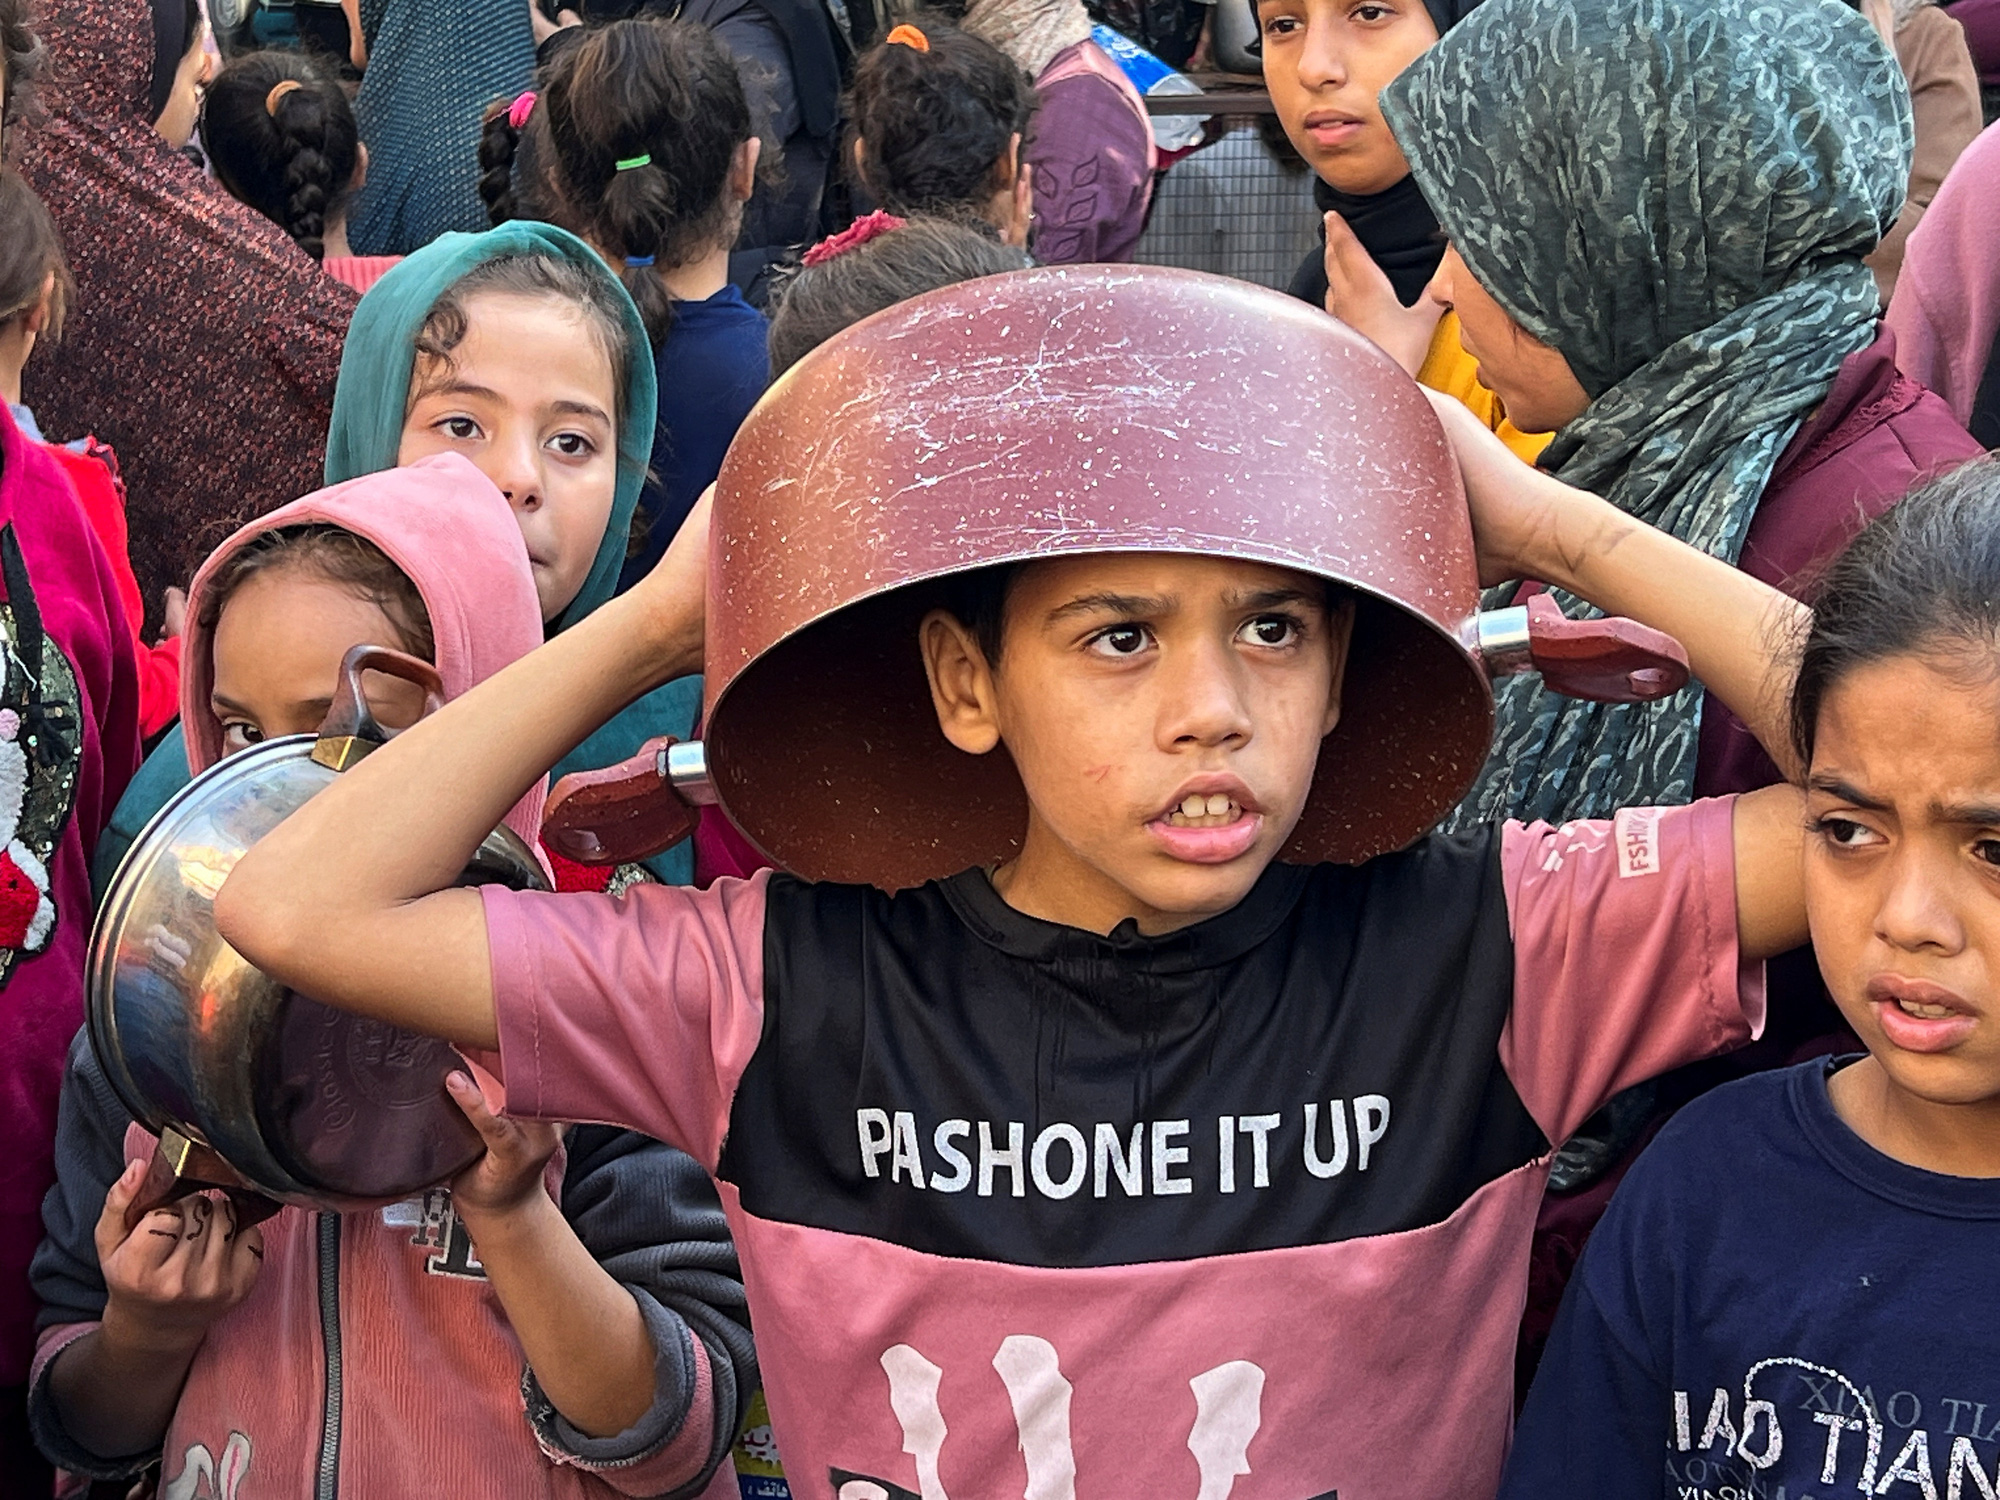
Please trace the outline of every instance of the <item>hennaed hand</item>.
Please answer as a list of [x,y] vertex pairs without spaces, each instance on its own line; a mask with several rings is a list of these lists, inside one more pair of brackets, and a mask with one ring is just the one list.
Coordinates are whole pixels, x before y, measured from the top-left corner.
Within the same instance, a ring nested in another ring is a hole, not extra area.
[[239,1227],[235,1207],[226,1197],[195,1194],[151,1211],[127,1235],[123,1219],[144,1181],[148,1165],[142,1160],[130,1163],[108,1192],[95,1232],[95,1243],[108,1297],[102,1321],[107,1333],[135,1347],[150,1351],[189,1350],[198,1345],[211,1324],[242,1302],[256,1284],[264,1253],[261,1227]]

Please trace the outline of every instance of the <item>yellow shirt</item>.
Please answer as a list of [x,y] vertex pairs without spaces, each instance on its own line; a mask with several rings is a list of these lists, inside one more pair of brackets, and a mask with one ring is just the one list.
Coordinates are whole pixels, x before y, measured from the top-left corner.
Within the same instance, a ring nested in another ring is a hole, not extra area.
[[1464,349],[1456,312],[1447,310],[1440,321],[1417,379],[1426,387],[1458,399],[1525,461],[1533,465],[1549,442],[1553,434],[1520,432],[1507,418],[1505,408],[1497,395],[1478,380],[1476,360]]

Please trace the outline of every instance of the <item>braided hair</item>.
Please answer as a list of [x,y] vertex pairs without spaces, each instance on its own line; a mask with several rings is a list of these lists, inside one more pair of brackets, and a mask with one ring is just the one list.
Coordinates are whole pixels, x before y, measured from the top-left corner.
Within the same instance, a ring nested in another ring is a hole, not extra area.
[[25,0],[0,0],[0,68],[3,72],[5,97],[4,113],[0,113],[0,133],[27,117],[32,105],[32,86],[41,71],[46,55],[45,47],[27,24]]
[[688,264],[737,237],[743,206],[729,189],[738,149],[756,134],[735,62],[707,27],[685,20],[643,15],[586,28],[544,65],[537,79],[537,97],[525,120],[503,103],[489,109],[480,148],[481,192],[494,223],[513,216],[540,218],[569,229],[599,247],[617,265],[656,346],[664,337],[672,315],[671,298],[657,272]]
[[885,209],[899,215],[961,216],[982,211],[995,194],[1007,187],[1007,159],[1011,140],[1027,133],[1036,98],[1030,78],[999,49],[935,16],[919,16],[908,30],[925,44],[920,47],[897,40],[880,43],[857,60],[846,104],[851,133],[844,159],[858,176],[860,186]]
[[343,89],[303,54],[267,50],[243,55],[227,64],[209,88],[200,126],[202,142],[219,180],[231,194],[282,226],[309,256],[323,258],[325,232],[354,186],[362,156],[355,117]]

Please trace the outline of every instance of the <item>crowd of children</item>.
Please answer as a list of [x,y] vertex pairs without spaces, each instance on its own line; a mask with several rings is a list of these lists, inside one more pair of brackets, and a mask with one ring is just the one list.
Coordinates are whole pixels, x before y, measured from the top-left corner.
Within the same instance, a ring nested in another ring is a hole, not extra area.
[[[2000,1496],[2000,1367],[1971,1312],[2000,1221],[2000,554],[2000,135],[1977,135],[1981,0],[1248,0],[1271,108],[1312,177],[1326,236],[1283,295],[1183,273],[1128,269],[1164,162],[1142,100],[1076,0],[590,0],[570,6],[343,0],[278,48],[218,0],[0,0],[0,1123],[0,1497],[624,1496],[1276,1500]],[[159,812],[231,756],[320,728],[359,645],[414,657],[439,686],[368,671],[366,709],[392,735],[210,883],[221,938],[298,995],[461,1049],[443,1088],[483,1153],[453,1177],[386,1207],[155,1193],[163,1142],[84,1023],[91,919]],[[1574,622],[1618,615],[1678,642],[1687,684],[1584,700],[1557,669],[1464,686],[1482,652],[1552,603]],[[708,805],[623,863],[580,864],[551,788],[666,781],[665,741],[707,740]],[[462,885],[471,851],[504,825],[547,888]],[[1162,30],[1207,51],[1222,13]]]

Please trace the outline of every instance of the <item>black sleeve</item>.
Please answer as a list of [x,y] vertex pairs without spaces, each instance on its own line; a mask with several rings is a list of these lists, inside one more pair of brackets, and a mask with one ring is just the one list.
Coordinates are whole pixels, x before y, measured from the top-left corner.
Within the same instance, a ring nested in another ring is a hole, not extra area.
[[1325,230],[1323,222],[1318,229],[1316,246],[1300,263],[1287,287],[1288,294],[1323,310],[1329,288],[1325,267]]
[[594,1259],[635,1297],[657,1350],[655,1404],[633,1429],[612,1439],[591,1439],[576,1430],[553,1408],[529,1371],[525,1383],[530,1421],[543,1442],[588,1464],[634,1463],[678,1437],[693,1393],[694,1339],[701,1339],[711,1371],[714,1427],[702,1473],[676,1493],[697,1495],[727,1457],[759,1381],[741,1274],[718,1196],[706,1172],[689,1156],[652,1138],[607,1126],[583,1125],[570,1129],[560,1209]]
[[1967,425],[1973,437],[1987,448],[2000,448],[2000,334],[1996,334]]
[[[133,1119],[110,1088],[84,1031],[79,1031],[69,1050],[61,1089],[55,1149],[56,1182],[43,1201],[44,1235],[31,1263],[30,1280],[39,1302],[37,1330],[59,1325],[98,1321],[108,1299],[93,1237],[108,1191],[125,1169],[124,1138]],[[157,1456],[157,1451],[109,1461],[80,1448],[64,1430],[49,1387],[53,1360],[29,1393],[29,1422],[34,1439],[46,1457],[63,1469],[97,1480],[127,1480],[138,1476]]]

